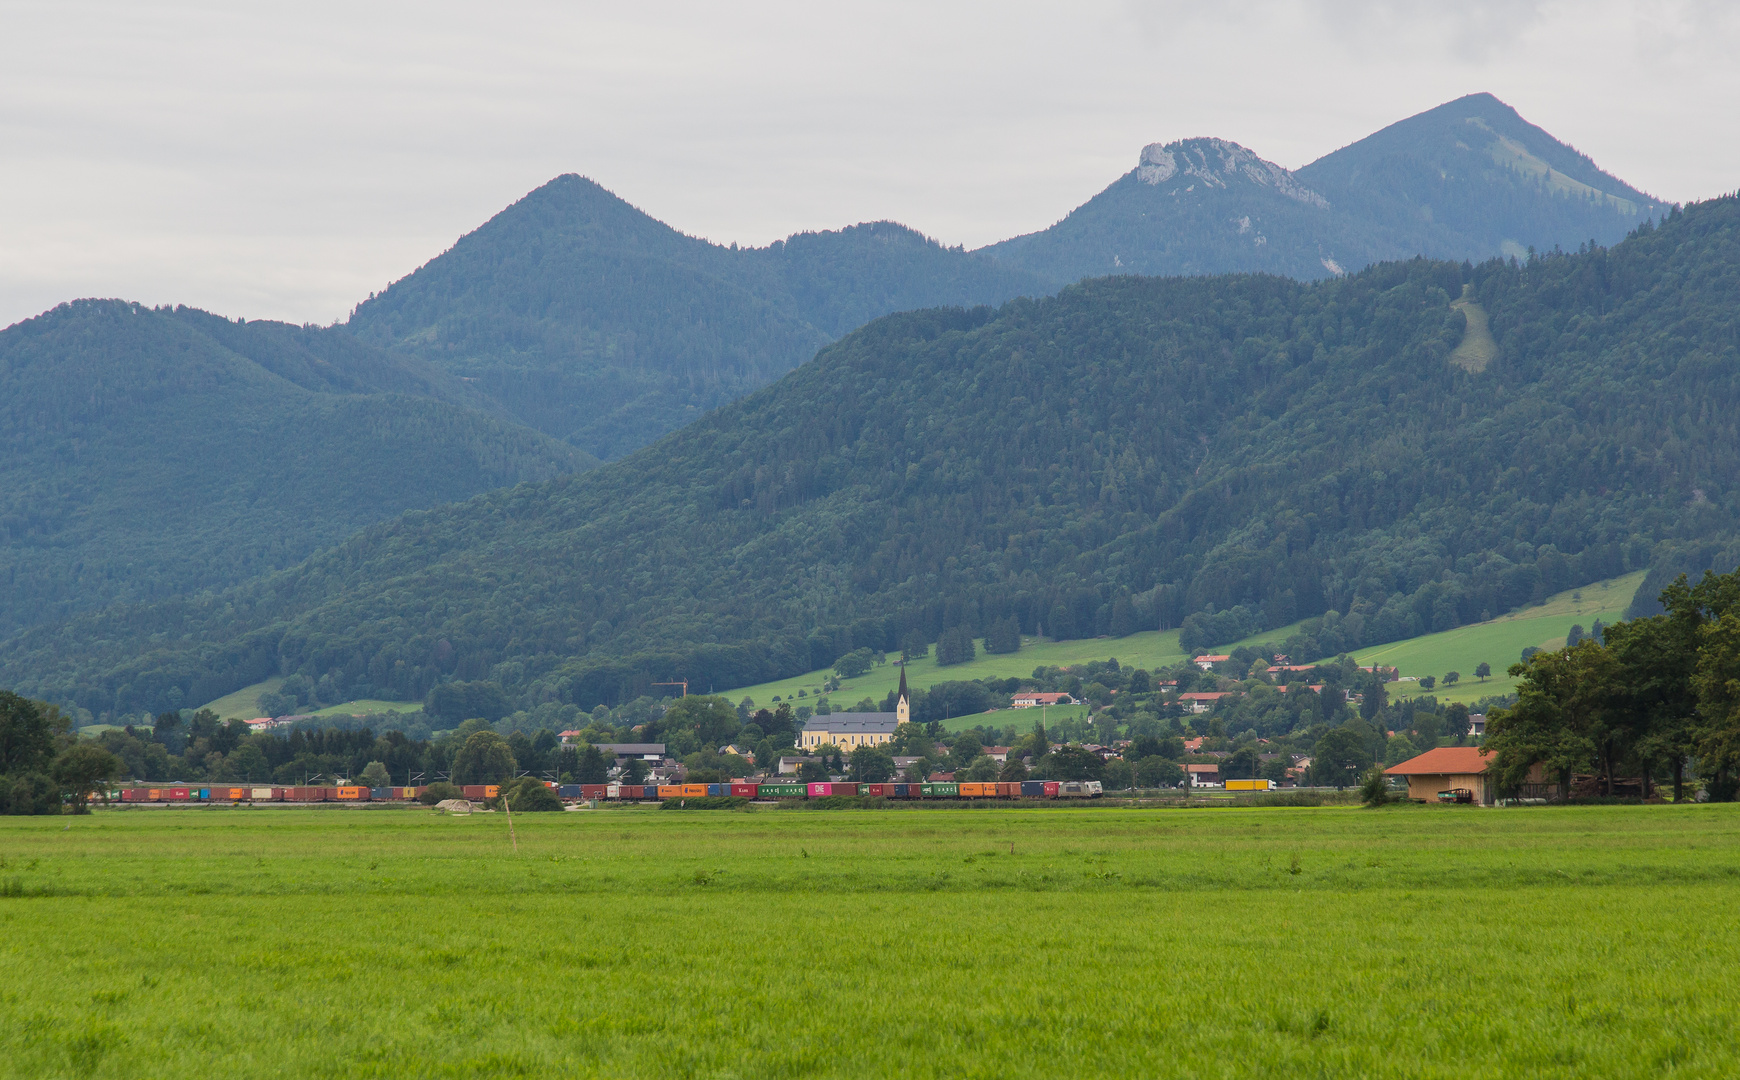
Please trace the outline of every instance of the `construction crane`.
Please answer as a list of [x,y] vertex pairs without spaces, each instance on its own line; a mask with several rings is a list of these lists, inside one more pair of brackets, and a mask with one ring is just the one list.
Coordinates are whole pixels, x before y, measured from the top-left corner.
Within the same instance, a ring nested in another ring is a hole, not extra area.
[[650,685],[655,686],[680,686],[682,689],[682,696],[686,698],[687,694],[688,681],[682,680],[683,681],[663,682],[655,682]]

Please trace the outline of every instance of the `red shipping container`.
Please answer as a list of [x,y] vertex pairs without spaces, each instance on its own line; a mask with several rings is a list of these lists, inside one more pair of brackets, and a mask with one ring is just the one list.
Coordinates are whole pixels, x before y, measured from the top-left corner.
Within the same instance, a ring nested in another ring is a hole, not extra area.
[[162,789],[164,793],[163,797],[168,801],[190,801],[192,797],[190,789],[183,787],[173,788]]
[[589,800],[606,798],[608,790],[608,785],[602,784],[582,784],[581,789],[581,798]]
[[122,790],[122,802],[140,802],[149,801],[149,794],[148,789],[142,789],[131,788]]
[[885,796],[890,793],[891,785],[877,783],[860,785],[859,793],[863,795],[874,796]]
[[755,798],[758,793],[759,784],[751,783],[731,783],[730,792],[733,797]]
[[1059,782],[1045,782],[1044,789],[1045,798],[1057,798],[1059,791]]
[[638,800],[642,798],[643,785],[619,785],[619,799],[626,800]]
[[465,798],[469,800],[482,800],[486,798],[485,792],[487,788],[483,785],[467,785],[462,787],[462,792]]

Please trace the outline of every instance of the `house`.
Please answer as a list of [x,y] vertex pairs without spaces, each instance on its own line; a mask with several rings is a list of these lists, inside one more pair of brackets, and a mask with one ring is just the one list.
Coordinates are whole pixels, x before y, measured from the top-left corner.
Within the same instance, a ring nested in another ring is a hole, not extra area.
[[1161,693],[1175,691],[1178,685],[1177,679],[1161,680],[1153,682],[1154,688]]
[[1408,784],[1408,798],[1420,801],[1436,801],[1439,792],[1461,788],[1470,790],[1476,803],[1482,805],[1493,805],[1495,794],[1487,775],[1487,753],[1478,747],[1438,747],[1384,770],[1387,776],[1405,777]]
[[984,753],[994,761],[1000,764],[1006,763],[1010,748],[1006,746],[993,746],[984,748]]
[[1013,696],[1013,708],[1027,708],[1044,706],[1076,704],[1074,700],[1068,693],[1058,693],[1027,691],[1020,691]]
[[1229,655],[1213,655],[1204,654],[1195,657],[1193,661],[1198,667],[1204,670],[1211,670],[1215,664],[1227,662],[1233,658]]
[[822,764],[822,758],[818,756],[781,756],[778,761],[777,771],[779,775],[795,775],[802,764],[811,764],[818,765]]
[[1215,763],[1191,763],[1184,766],[1190,787],[1199,787],[1218,786],[1220,782],[1220,765]]
[[1191,713],[1201,713],[1209,711],[1222,698],[1230,696],[1230,692],[1192,692],[1179,695],[1178,700],[1185,710]]
[[1483,714],[1471,714],[1469,718],[1470,728],[1470,734],[1475,737],[1483,737],[1485,733],[1486,716]]
[[936,772],[931,774],[927,782],[934,783],[955,783],[955,772]]
[[[1321,694],[1326,684],[1307,684],[1304,688],[1314,693]],[[1288,692],[1289,687],[1285,685],[1281,685],[1276,687],[1279,692],[1284,693]]]
[[1315,665],[1288,665],[1269,666],[1266,671],[1270,676],[1305,673],[1316,670]]

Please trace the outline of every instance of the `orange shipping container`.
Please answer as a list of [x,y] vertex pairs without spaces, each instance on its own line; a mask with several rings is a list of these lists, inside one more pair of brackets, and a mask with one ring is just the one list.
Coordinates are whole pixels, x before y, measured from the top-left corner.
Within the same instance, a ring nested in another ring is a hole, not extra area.
[[656,788],[659,799],[676,798],[684,797],[684,787],[681,785],[660,785]]
[[708,794],[708,784],[684,784],[681,789],[682,797],[706,797]]

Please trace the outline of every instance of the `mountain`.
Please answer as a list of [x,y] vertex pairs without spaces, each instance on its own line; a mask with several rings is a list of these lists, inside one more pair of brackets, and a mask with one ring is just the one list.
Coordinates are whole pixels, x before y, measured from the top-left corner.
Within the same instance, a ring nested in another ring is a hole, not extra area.
[[[1734,532],[1740,510],[1740,432],[1730,420],[1740,406],[1740,201],[1729,197],[1674,212],[1613,248],[1475,265],[1414,259],[1310,284],[1276,276],[1098,279],[998,309],[938,309],[884,317],[851,334],[781,380],[623,460],[582,475],[513,488],[379,524],[293,568],[217,595],[114,608],[21,633],[0,645],[0,684],[111,715],[213,697],[273,674],[302,673],[344,695],[418,698],[443,679],[493,680],[518,703],[614,701],[674,676],[722,688],[812,669],[859,645],[894,647],[901,636],[1016,617],[1025,632],[1063,638],[1106,632],[1121,610],[1139,627],[1186,624],[1211,641],[1334,611],[1337,638],[1348,648],[1479,621],[1569,587],[1617,576]],[[1478,364],[1461,349],[1483,326],[1489,339]]]
[[233,584],[289,565],[375,521],[522,481],[547,479],[596,464],[583,453],[517,425],[475,389],[413,358],[375,349],[342,332],[265,322],[240,323],[189,308],[153,309],[111,299],[72,302],[0,332],[0,429],[6,450],[0,472],[0,631],[115,601],[149,599]]
[[1172,275],[1247,271],[1314,279],[1413,256],[1470,261],[1618,241],[1642,221],[1661,216],[1667,206],[1611,176],[1488,93],[1470,95],[1409,118],[1292,172],[1222,139],[1190,139],[1145,147],[1136,167],[1054,226],[983,248],[985,254],[1058,283],[1117,273]]
[[901,226],[881,221],[832,232],[798,234],[762,249],[725,247],[680,234],[585,178],[566,174],[531,192],[435,259],[355,309],[347,328],[366,341],[416,355],[480,387],[533,427],[608,459],[631,451],[771,381],[812,357],[818,348],[881,314],[915,307],[992,303],[1051,288],[1033,275],[937,243]]

